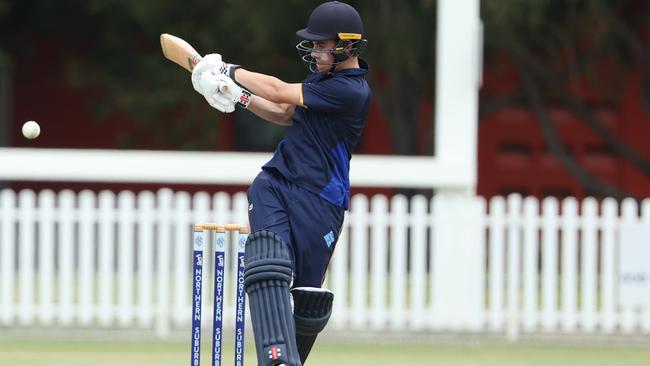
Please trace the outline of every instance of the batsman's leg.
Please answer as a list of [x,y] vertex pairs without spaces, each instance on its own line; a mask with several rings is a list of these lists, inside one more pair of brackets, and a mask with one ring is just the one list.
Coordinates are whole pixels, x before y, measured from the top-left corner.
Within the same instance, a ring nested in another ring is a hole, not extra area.
[[296,343],[295,326],[290,301],[289,287],[292,279],[292,265],[290,248],[279,236],[269,231],[263,230],[251,234],[246,245],[245,276],[244,284],[249,300],[249,306],[254,335],[259,366],[275,366],[280,365],[297,366],[301,365]]
[[304,364],[309,354],[318,335],[325,327],[331,315],[334,293],[326,289],[311,287],[298,287],[292,289],[291,293],[294,303],[294,317],[296,328],[296,340],[301,362]]

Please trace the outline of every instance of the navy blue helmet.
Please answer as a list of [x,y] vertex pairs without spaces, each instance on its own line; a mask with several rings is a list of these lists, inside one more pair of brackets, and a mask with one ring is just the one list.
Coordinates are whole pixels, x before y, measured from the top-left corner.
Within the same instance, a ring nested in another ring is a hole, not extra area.
[[338,42],[335,47],[326,51],[333,55],[335,61],[332,65],[330,71],[334,69],[338,64],[346,60],[350,57],[358,56],[366,47],[367,40],[363,38],[363,23],[361,18],[357,11],[350,5],[336,1],[330,1],[322,4],[315,8],[311,14],[306,28],[297,31],[296,35],[303,39],[296,47],[302,59],[309,67],[311,71],[316,71],[316,60],[310,55],[314,51],[313,42],[318,41],[333,40]]

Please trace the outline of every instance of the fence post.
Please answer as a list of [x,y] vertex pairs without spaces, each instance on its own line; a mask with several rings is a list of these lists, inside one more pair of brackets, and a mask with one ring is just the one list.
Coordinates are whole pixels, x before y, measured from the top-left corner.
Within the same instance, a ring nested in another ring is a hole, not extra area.
[[505,208],[505,202],[503,197],[496,196],[490,200],[489,221],[490,222],[489,229],[489,323],[491,331],[502,331],[504,324],[504,275],[505,269],[504,252]]
[[539,234],[539,204],[537,198],[531,197],[524,198],[523,231],[523,269],[522,273],[523,277],[523,330],[527,332],[533,332],[539,325],[539,314],[538,301],[539,297],[538,290],[538,281],[539,277],[538,268]]
[[562,276],[561,301],[562,307],[561,318],[562,330],[565,332],[572,332],[576,330],[577,318],[577,297],[578,293],[577,270],[578,217],[578,208],[577,199],[570,197],[562,201],[561,245],[562,251],[562,259],[561,270]]
[[34,192],[30,190],[21,190],[18,196],[18,220],[19,224],[18,229],[18,234],[19,274],[18,278],[19,300],[19,308],[18,316],[22,324],[29,325],[33,324],[34,318],[35,260],[35,207],[36,197]]
[[542,219],[542,245],[541,249],[542,261],[542,318],[543,330],[550,333],[556,330],[557,322],[557,292],[558,288],[557,284],[558,272],[557,274],[558,234],[559,221],[558,212],[558,203],[556,199],[552,197],[548,197],[543,200]]
[[[93,298],[94,298],[95,280],[96,278],[94,265],[95,257],[95,223],[97,222],[95,193],[89,190],[84,190],[79,195],[79,292],[78,299],[79,308],[78,315],[79,321],[82,326],[90,326],[94,316],[98,315],[95,309]],[[97,285],[102,287],[102,282]]]
[[118,203],[117,212],[118,234],[118,320],[120,325],[124,327],[129,325],[133,322],[134,314],[133,287],[133,283],[132,279],[134,275],[134,251],[135,247],[134,238],[134,228],[135,224],[134,219],[135,197],[133,193],[129,191],[121,191],[117,197]]
[[38,311],[40,322],[45,325],[51,325],[54,319],[54,282],[55,274],[54,267],[55,263],[54,246],[55,195],[53,191],[49,190],[44,190],[39,193],[38,200],[38,214],[37,218],[39,222],[38,236],[39,238],[39,261],[38,265],[39,279],[39,297],[40,307]]
[[[650,304],[641,309],[642,313],[641,328],[646,335],[650,335]],[[650,226],[650,199],[643,199],[641,206],[641,220],[646,226]],[[645,245],[649,245],[647,241]]]
[[154,207],[154,196],[152,192],[145,191],[138,194],[137,201],[138,241],[138,262],[137,267],[138,269],[137,290],[138,297],[137,302],[137,315],[140,326],[146,328],[150,327],[153,321],[152,302],[152,282],[153,262],[154,256],[153,245],[154,237],[153,233],[155,212]]
[[483,239],[484,233],[484,225],[482,217],[484,216],[484,207],[481,200],[474,197],[463,195],[457,195],[455,201],[456,206],[454,219],[457,223],[454,227],[458,237],[458,242],[454,243],[457,247],[454,253],[458,264],[457,269],[457,277],[461,279],[461,290],[458,294],[458,304],[457,308],[458,320],[458,329],[465,331],[483,329],[485,296],[484,290],[485,268],[485,244]]
[[483,229],[479,216],[483,214],[480,210],[484,207],[476,200],[467,196],[459,195],[435,195],[433,203],[433,243],[432,247],[434,252],[433,271],[434,292],[433,296],[433,313],[434,321],[432,325],[435,329],[459,331],[481,327],[483,312],[484,293],[481,289],[484,269],[484,255],[483,242],[480,238]]
[[596,313],[596,301],[597,279],[596,275],[597,267],[597,216],[598,204],[594,198],[586,198],[583,202],[582,217],[583,215],[583,230],[581,254],[582,273],[581,274],[582,281],[581,285],[582,293],[582,332],[592,333],[597,324]]
[[[622,241],[621,238],[623,231],[622,227],[625,226],[633,225],[638,222],[637,205],[636,200],[628,198],[621,203],[621,223],[619,233],[619,248]],[[620,325],[621,331],[625,334],[630,334],[634,332],[637,320],[636,312],[634,307],[625,304],[621,304]],[[620,270],[617,277],[617,283],[620,284]],[[619,287],[619,304],[621,297],[621,290]],[[619,251],[619,261],[621,256]]]
[[616,247],[616,235],[618,216],[618,204],[616,200],[612,198],[608,198],[603,201],[602,226],[602,267],[601,272],[602,289],[601,293],[602,309],[602,320],[601,327],[603,332],[608,333],[613,333],[616,326],[617,314],[617,306],[615,288],[615,282],[617,278],[615,263]]
[[405,328],[406,318],[406,295],[408,283],[406,279],[407,265],[407,258],[406,254],[408,249],[407,236],[407,200],[405,196],[401,195],[397,195],[392,198],[391,204],[390,223],[391,227],[390,238],[391,247],[390,256],[391,260],[390,277],[390,310],[389,323],[391,328],[400,330]]
[[155,249],[155,256],[157,260],[157,272],[156,281],[157,283],[156,330],[157,335],[161,337],[166,336],[169,332],[170,317],[169,310],[169,304],[171,300],[169,295],[170,279],[170,252],[171,246],[170,242],[171,234],[171,221],[172,191],[169,189],[160,189],[157,194],[157,245]]
[[358,194],[352,198],[351,211],[352,218],[350,247],[351,253],[351,277],[352,314],[351,323],[353,328],[358,329],[363,329],[367,322],[367,312],[363,311],[368,308],[367,299],[367,287],[368,247],[368,237],[367,233],[368,229],[368,201],[366,196]]
[[519,336],[520,322],[520,310],[519,306],[520,292],[520,278],[521,274],[520,267],[521,225],[521,196],[516,194],[508,196],[508,220],[507,237],[508,259],[507,277],[508,289],[507,295],[508,301],[507,336],[509,341],[513,342],[517,340]]
[[9,189],[3,189],[0,193],[0,271],[0,318],[3,325],[9,325],[13,323],[15,311],[14,297],[15,285],[15,268],[14,264],[15,254],[14,246],[15,242],[15,208],[16,202],[15,193]]
[[383,329],[386,325],[386,304],[388,255],[387,252],[388,244],[387,231],[388,209],[388,201],[385,195],[374,195],[371,200],[371,268],[372,274],[370,279],[371,285],[371,326],[376,330]]
[[417,195],[411,198],[410,223],[410,278],[409,282],[410,286],[410,305],[409,324],[411,329],[419,331],[425,329],[428,325],[424,315],[426,288],[426,264],[427,258],[426,251],[427,247],[426,236],[428,229],[427,199],[421,195]]
[[75,202],[75,194],[70,190],[65,190],[59,193],[58,202],[59,233],[58,242],[58,264],[59,282],[57,290],[58,296],[59,319],[61,324],[65,326],[71,325],[75,316],[73,309],[73,291],[74,281],[73,270],[74,227],[76,219]]

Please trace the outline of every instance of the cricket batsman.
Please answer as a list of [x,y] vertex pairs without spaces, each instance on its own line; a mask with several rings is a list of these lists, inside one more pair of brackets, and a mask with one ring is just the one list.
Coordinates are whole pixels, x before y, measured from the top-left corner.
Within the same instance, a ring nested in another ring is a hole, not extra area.
[[[192,82],[195,90],[204,96],[210,105],[222,112],[229,113],[239,106],[272,123],[288,126],[285,137],[278,145],[271,160],[264,165],[247,192],[251,232],[246,245],[245,289],[248,295],[259,366],[289,365],[296,366],[304,364],[319,332],[323,330],[330,317],[334,295],[331,291],[321,288],[328,265],[341,231],[344,215],[350,203],[349,168],[351,153],[358,142],[367,118],[372,93],[365,78],[369,65],[358,57],[366,47],[362,19],[353,6],[337,1],[322,3],[312,11],[305,28],[295,32],[301,40],[296,47],[310,72],[301,83],[287,83],[275,77],[251,71],[241,66],[225,62],[219,54],[206,55],[193,69]],[[223,93],[218,90],[225,84],[228,88]]]

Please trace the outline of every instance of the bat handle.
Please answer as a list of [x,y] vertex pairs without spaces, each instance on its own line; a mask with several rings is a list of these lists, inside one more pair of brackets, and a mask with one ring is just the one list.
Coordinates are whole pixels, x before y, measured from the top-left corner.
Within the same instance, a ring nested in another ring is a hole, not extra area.
[[218,88],[221,93],[227,93],[229,92],[229,88],[227,84],[226,83],[222,83],[218,85]]

